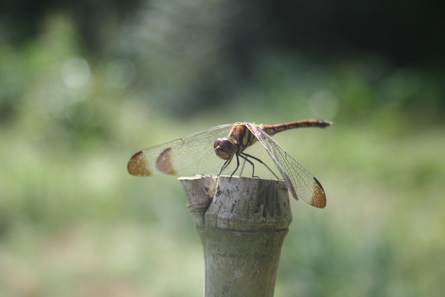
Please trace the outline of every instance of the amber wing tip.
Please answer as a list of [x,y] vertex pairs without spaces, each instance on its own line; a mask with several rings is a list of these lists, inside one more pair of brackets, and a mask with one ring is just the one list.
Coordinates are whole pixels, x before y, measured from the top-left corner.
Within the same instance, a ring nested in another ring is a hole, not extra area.
[[325,208],[327,201],[325,193],[323,188],[320,182],[314,177],[315,178],[313,178],[315,182],[313,195],[310,204],[315,207],[320,208]]
[[128,171],[131,175],[140,176],[150,176],[153,174],[152,173],[149,169],[147,164],[144,158],[143,157],[143,152],[141,151],[132,156],[129,161],[127,165],[127,169]]
[[313,206],[317,208],[318,208],[322,209],[326,207],[326,197],[321,198],[323,199],[318,198],[316,201],[312,201],[311,204]]

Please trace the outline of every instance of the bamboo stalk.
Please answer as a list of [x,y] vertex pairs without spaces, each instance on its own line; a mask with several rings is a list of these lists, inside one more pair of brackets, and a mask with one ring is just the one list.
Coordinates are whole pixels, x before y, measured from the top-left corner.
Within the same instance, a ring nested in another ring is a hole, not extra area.
[[241,177],[219,177],[218,181],[213,177],[179,178],[187,197],[188,206],[196,225],[195,227],[201,239],[204,253],[205,265],[205,297],[273,297],[275,284],[282,244],[292,219],[287,189],[283,181]]

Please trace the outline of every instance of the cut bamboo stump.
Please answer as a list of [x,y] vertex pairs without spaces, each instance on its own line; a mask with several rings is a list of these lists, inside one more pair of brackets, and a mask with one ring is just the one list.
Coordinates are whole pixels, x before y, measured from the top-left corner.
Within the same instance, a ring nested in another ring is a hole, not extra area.
[[193,218],[203,246],[205,265],[205,297],[273,297],[275,283],[282,244],[292,219],[287,188],[283,181],[241,177],[230,177],[220,176],[216,182],[215,177],[206,176],[190,178],[179,178],[187,197],[188,206]]

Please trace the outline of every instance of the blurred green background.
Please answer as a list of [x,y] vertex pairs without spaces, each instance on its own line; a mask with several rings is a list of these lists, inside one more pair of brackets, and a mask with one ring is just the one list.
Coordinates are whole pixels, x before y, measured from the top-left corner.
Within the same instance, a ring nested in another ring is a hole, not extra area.
[[443,117],[445,113],[444,29],[443,6],[440,1],[385,1],[198,1],[133,0],[129,1],[24,1],[0,3],[0,296],[106,296],[149,297],[201,296],[204,279],[202,251],[176,177],[135,178],[127,173],[126,164],[133,152],[217,125],[241,121],[270,124],[315,117],[335,122],[329,129],[302,129],[279,134],[274,138],[321,181],[328,195],[327,209],[319,210],[293,200],[294,219],[283,249],[275,296],[440,296],[445,290],[445,192],[445,138]]

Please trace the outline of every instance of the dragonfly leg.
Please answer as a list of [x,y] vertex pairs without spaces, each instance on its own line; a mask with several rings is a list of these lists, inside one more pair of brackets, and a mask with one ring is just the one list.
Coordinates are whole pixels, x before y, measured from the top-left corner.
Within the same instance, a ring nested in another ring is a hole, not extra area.
[[240,176],[242,176],[243,171],[244,171],[246,160],[247,159],[243,159],[243,164],[242,162],[241,169],[239,175]]
[[229,182],[230,180],[234,174],[238,169],[240,164],[239,159],[239,155],[238,153],[234,155],[236,155],[236,158],[237,164],[235,169],[230,176]]
[[[231,162],[233,158],[233,156],[231,157],[225,161],[223,165],[219,171],[217,176],[219,177],[223,170],[227,168]],[[236,170],[238,168],[238,164],[237,166]],[[239,163],[238,159],[237,162],[238,163]],[[233,173],[232,174],[233,176]]]
[[[280,178],[273,172],[269,166],[260,159],[248,154],[244,153],[241,154],[243,155],[242,157],[247,161],[254,167],[253,163],[249,160],[246,158],[251,158],[262,164],[278,179]],[[253,177],[255,176],[253,175],[252,175]],[[252,174],[254,174],[253,172]]]
[[[254,173],[255,167],[255,166],[253,162],[248,159],[248,157],[253,157],[247,154],[243,153],[241,155],[240,153],[240,157],[244,159],[247,162],[252,165],[252,177],[256,178],[260,178],[257,176],[256,177]],[[254,156],[253,159],[256,159]]]

